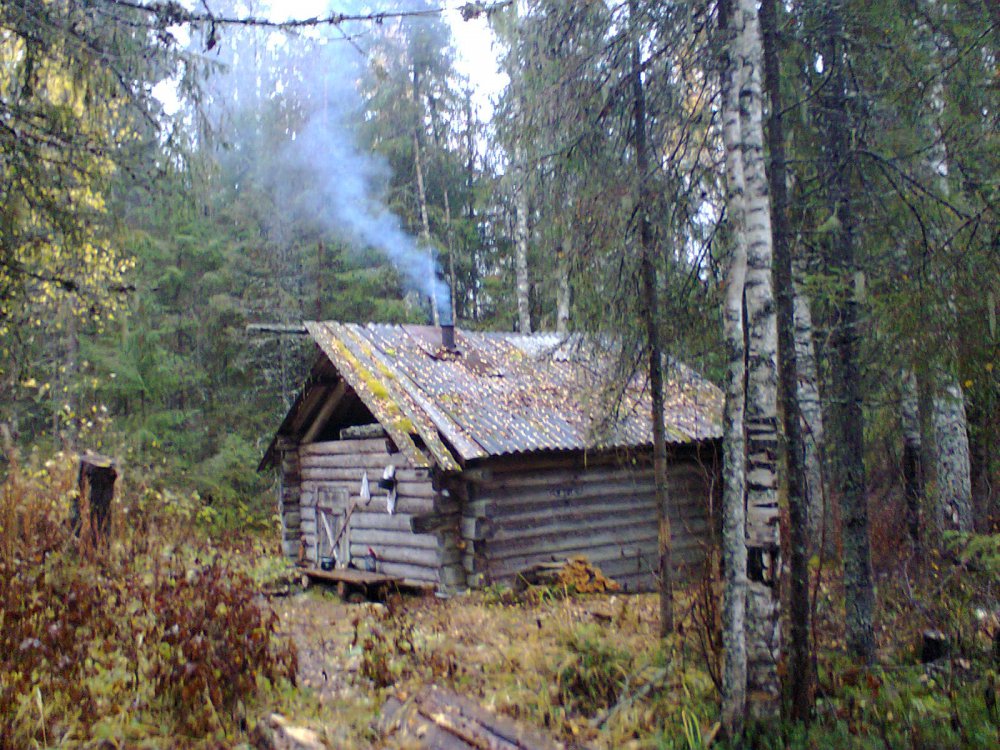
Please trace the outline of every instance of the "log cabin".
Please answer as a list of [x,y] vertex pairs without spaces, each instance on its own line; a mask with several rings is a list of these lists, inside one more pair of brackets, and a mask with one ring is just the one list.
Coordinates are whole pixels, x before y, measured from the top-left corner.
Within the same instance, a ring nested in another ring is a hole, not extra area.
[[[258,467],[277,467],[284,554],[309,566],[367,568],[410,585],[430,587],[445,595],[463,588],[510,581],[532,564],[582,555],[628,591],[652,590],[657,556],[657,509],[654,501],[649,394],[641,375],[614,389],[609,367],[615,357],[590,336],[459,331],[451,327],[313,322],[304,324],[317,349],[314,365]],[[722,391],[681,363],[670,361],[667,368],[665,417],[669,451],[668,495],[675,573],[683,577],[700,568],[717,535]]]

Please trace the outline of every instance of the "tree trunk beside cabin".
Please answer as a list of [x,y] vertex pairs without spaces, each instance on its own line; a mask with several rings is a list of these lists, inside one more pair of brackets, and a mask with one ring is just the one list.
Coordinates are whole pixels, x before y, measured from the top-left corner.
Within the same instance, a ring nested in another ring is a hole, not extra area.
[[937,389],[932,401],[932,421],[935,445],[934,455],[936,495],[935,512],[938,528],[970,532],[974,530],[974,523],[971,491],[970,454],[967,430],[967,418],[961,386],[953,375],[949,374],[938,380]]
[[830,550],[833,537],[833,513],[830,504],[824,461],[824,424],[810,302],[800,282],[795,287],[794,309],[797,380],[798,398],[802,422],[803,457],[806,476],[807,512],[809,526],[810,554],[819,553],[821,542]]
[[862,399],[858,356],[859,326],[858,301],[859,271],[855,258],[851,179],[852,157],[849,148],[845,50],[843,44],[843,25],[838,4],[830,4],[824,8],[822,49],[824,66],[829,68],[826,90],[821,102],[827,139],[827,162],[824,166],[828,209],[837,224],[827,244],[826,266],[839,283],[840,290],[834,297],[834,324],[831,332],[833,425],[832,445],[836,446],[837,478],[840,484],[845,598],[846,638],[849,652],[864,664],[872,664],[875,656],[873,625],[874,601],[864,460]]
[[743,19],[737,33],[738,57],[744,67],[740,92],[740,117],[746,193],[744,197],[747,239],[747,272],[745,293],[748,339],[746,416],[748,577],[747,621],[748,681],[754,714],[768,717],[778,713],[780,694],[777,666],[780,645],[779,600],[777,582],[779,563],[779,528],[777,460],[779,451],[777,404],[778,377],[775,302],[772,283],[772,236],[768,184],[764,166],[762,111],[762,46],[756,0],[740,0],[739,9]]
[[734,45],[736,34],[732,8],[729,0],[721,0],[719,6],[719,24],[724,38],[720,60],[720,82],[727,193],[726,210],[732,237],[730,255],[726,271],[723,322],[727,369],[723,432],[723,515],[722,550],[724,582],[722,622],[723,666],[721,714],[724,733],[732,739],[742,735],[746,709],[747,667],[745,620],[747,588],[746,496],[745,415],[745,348],[743,303],[746,269],[746,250],[745,215],[743,201],[745,192],[739,118],[739,94],[742,71],[736,60]]
[[529,232],[528,224],[529,198],[528,186],[529,176],[527,161],[522,148],[521,153],[514,155],[517,160],[515,194],[516,215],[515,232],[515,289],[518,319],[518,332],[525,334],[532,333],[530,314],[530,287],[528,269],[528,254]]
[[566,335],[569,330],[570,309],[571,301],[570,262],[573,241],[572,230],[569,226],[564,225],[557,260],[557,270],[558,280],[557,293],[556,332],[561,335]]
[[780,76],[776,0],[761,0],[760,19],[763,41],[765,79],[769,98],[768,142],[770,154],[769,182],[771,191],[774,286],[776,291],[779,361],[789,516],[790,581],[789,586],[789,677],[793,719],[804,722],[809,720],[812,702],[812,672],[809,641],[809,580],[808,576],[809,536],[801,415],[798,400],[793,271],[787,214],[788,206]]
[[[667,491],[666,468],[667,457],[664,418],[663,352],[660,338],[659,303],[657,284],[655,248],[648,213],[651,201],[648,185],[649,160],[647,151],[645,97],[641,76],[642,64],[639,43],[635,41],[632,48],[633,128],[633,144],[636,156],[637,212],[639,223],[639,243],[643,296],[642,314],[646,337],[651,408],[655,502],[657,508],[659,593],[660,597],[660,638],[665,637],[674,630],[672,602],[673,590],[670,559],[671,531],[667,506],[669,499]],[[636,1],[630,0],[630,19],[634,19],[636,12]]]
[[[414,166],[416,179],[418,204],[421,223],[420,236],[428,256],[428,271],[433,274],[436,270],[436,265],[433,246],[431,241],[429,219],[424,179],[422,154],[423,148],[423,110],[420,89],[420,72],[419,65],[414,61],[413,70],[413,97],[416,115],[413,138]],[[438,301],[436,297],[436,285],[431,283],[431,309],[433,324],[437,327],[440,323],[439,316]]]
[[924,456],[919,409],[919,394],[916,374],[911,370],[904,370],[901,374],[900,405],[900,419],[903,438],[903,471],[904,493],[907,510],[907,524],[912,542],[917,545],[920,540],[920,508],[924,494]]
[[[934,457],[936,485],[935,515],[939,529],[953,529],[970,533],[974,528],[967,418],[961,384],[952,371],[948,370],[933,379],[932,418],[935,447]],[[936,179],[937,190],[942,198],[950,200],[949,161],[941,120],[944,109],[944,93],[942,76],[938,75],[933,78],[930,97],[932,106],[931,125],[933,140],[930,150],[930,170]],[[927,45],[933,55],[947,53],[949,45],[943,38],[932,36]],[[946,316],[953,321],[956,316],[953,294],[949,290],[944,307]],[[954,342],[949,342],[945,347],[947,365],[954,366],[956,358]],[[930,0],[927,7],[932,14],[938,11],[937,2]]]

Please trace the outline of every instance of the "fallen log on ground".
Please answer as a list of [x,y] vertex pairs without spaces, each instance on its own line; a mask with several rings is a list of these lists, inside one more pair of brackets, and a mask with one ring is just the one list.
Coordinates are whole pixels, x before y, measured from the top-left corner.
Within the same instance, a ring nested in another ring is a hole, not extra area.
[[398,742],[401,746],[431,750],[563,750],[565,746],[537,732],[524,728],[509,718],[496,715],[474,702],[460,695],[431,685],[410,698],[403,700],[394,696],[389,698],[384,705],[378,728],[386,740]]

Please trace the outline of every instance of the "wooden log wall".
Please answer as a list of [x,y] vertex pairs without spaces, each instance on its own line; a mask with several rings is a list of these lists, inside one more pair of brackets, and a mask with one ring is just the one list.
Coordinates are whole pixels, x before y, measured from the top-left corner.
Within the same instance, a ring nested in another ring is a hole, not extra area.
[[[341,511],[350,511],[347,543],[352,560],[361,568],[370,546],[378,557],[377,572],[401,578],[407,583],[447,589],[465,585],[458,542],[458,503],[447,492],[436,490],[431,470],[411,467],[403,454],[391,451],[385,437],[331,441],[302,445],[298,451],[301,479],[302,529],[309,561],[317,562],[317,543],[323,530],[317,527],[316,507],[334,506]],[[391,516],[387,510],[388,491],[377,486],[385,467],[390,464],[396,467],[397,494],[395,511]],[[365,471],[369,481],[370,500],[364,502],[360,493]],[[414,519],[419,519],[416,525],[422,533],[414,533]]]
[[[530,458],[484,466],[482,471],[468,473],[479,480],[470,483],[461,523],[464,546],[463,563],[470,585],[491,581],[509,581],[521,570],[539,562],[584,555],[628,591],[653,590],[657,548],[657,526],[652,467],[645,463],[618,462],[584,468],[582,460],[567,458],[533,466]],[[668,471],[669,512],[673,536],[673,560],[676,576],[691,576],[702,568],[707,547],[713,540],[712,514],[715,471],[714,463],[703,464],[692,451],[673,458]]]
[[278,490],[279,513],[281,518],[282,532],[282,547],[284,554],[294,560],[298,559],[300,548],[301,526],[300,491],[300,482],[297,450],[293,444],[283,438],[277,445],[281,478]]

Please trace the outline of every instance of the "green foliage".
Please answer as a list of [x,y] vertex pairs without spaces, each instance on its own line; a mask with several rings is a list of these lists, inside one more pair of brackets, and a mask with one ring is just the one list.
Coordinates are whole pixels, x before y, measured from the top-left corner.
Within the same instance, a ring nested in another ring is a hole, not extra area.
[[974,534],[949,531],[945,531],[943,537],[943,545],[946,552],[954,557],[957,563],[968,570],[983,574],[996,580],[1000,577],[1000,534]]
[[557,683],[560,703],[570,711],[590,716],[602,709],[606,709],[614,703],[628,683],[628,678],[634,668],[631,654],[609,642],[604,632],[595,625],[578,626],[564,634],[560,644],[563,650],[563,656],[557,667]]

